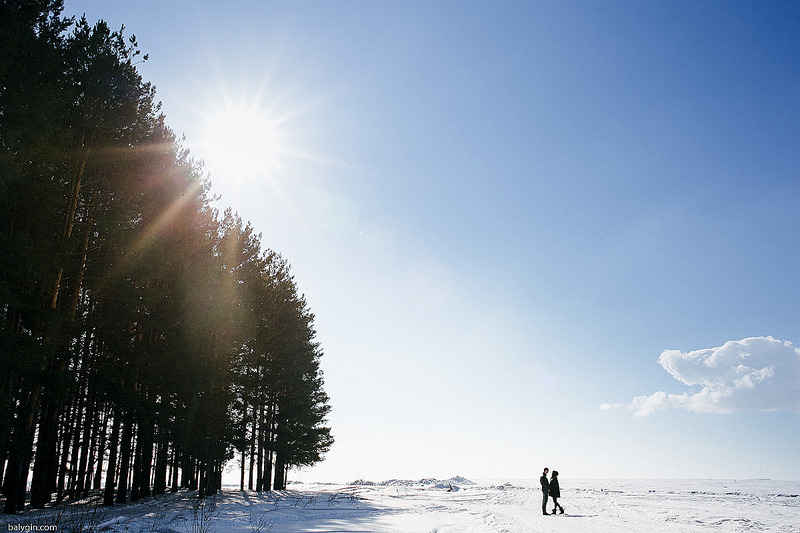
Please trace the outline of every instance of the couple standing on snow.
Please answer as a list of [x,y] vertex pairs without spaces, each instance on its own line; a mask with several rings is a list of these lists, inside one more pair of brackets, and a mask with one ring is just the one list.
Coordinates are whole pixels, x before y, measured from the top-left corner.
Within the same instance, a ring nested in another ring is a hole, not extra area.
[[554,505],[554,508],[551,514],[555,514],[558,509],[562,515],[564,513],[564,509],[558,502],[558,498],[560,498],[560,489],[558,479],[558,472],[554,470],[549,481],[548,481],[547,476],[549,469],[545,467],[540,480],[543,495],[542,510],[544,515],[548,515],[546,508],[548,496],[552,497]]

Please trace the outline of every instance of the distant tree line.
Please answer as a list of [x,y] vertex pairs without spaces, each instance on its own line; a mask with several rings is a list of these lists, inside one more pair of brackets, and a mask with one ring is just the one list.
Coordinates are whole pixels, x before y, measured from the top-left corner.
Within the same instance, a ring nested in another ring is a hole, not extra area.
[[221,214],[211,207],[206,178],[166,124],[152,86],[140,77],[135,64],[144,60],[135,41],[103,23],[62,18],[62,0],[0,0],[0,475],[7,514],[25,508],[28,487],[33,508],[101,489],[106,506],[185,487],[207,496],[220,488],[223,465],[237,454],[241,456],[241,488],[284,489],[288,467],[317,463],[333,442],[325,420],[329,409],[319,364],[322,352],[316,341],[312,315],[283,257],[263,247],[252,228],[229,210]]

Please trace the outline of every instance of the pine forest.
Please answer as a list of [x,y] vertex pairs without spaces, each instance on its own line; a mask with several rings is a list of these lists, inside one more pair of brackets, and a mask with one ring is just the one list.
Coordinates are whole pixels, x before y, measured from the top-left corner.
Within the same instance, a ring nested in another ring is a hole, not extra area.
[[0,473],[6,513],[47,506],[97,491],[106,506],[186,488],[203,497],[220,490],[223,467],[234,458],[241,489],[274,490],[285,488],[287,469],[318,463],[333,442],[326,418],[330,409],[320,369],[321,348],[315,339],[314,318],[283,257],[262,245],[261,236],[233,211],[213,208],[209,178],[166,124],[153,87],[141,77],[135,66],[148,58],[139,51],[135,38],[104,23],[63,17],[61,0],[1,0],[0,5]]

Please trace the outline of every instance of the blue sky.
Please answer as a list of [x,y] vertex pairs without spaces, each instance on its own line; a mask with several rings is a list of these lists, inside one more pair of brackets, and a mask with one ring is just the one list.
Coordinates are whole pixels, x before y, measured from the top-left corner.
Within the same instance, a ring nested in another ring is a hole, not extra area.
[[[545,464],[569,477],[762,477],[800,479],[795,440],[800,431],[800,352],[784,342],[800,343],[798,265],[800,258],[800,5],[790,2],[362,2],[239,2],[232,8],[213,2],[66,1],[66,12],[127,27],[150,58],[139,70],[156,88],[170,125],[209,169],[215,192],[263,233],[263,243],[286,256],[315,315],[336,443],[324,463],[299,475],[306,479],[354,480],[463,475],[474,478],[535,477]],[[247,140],[221,134],[223,121],[240,116],[229,128],[249,131]]]

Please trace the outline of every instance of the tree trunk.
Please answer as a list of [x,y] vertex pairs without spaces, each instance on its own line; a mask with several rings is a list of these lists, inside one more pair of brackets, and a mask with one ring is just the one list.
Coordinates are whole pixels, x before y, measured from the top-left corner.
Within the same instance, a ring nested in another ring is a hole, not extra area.
[[50,480],[50,475],[58,470],[53,465],[57,460],[57,432],[58,428],[57,417],[58,406],[51,398],[43,408],[42,419],[40,423],[38,437],[36,444],[36,451],[31,484],[31,507],[37,509],[45,508],[45,504],[50,503],[52,494],[50,489],[55,483],[54,479]]
[[211,496],[217,494],[216,477],[216,470],[215,461],[208,461],[206,468],[206,495]]
[[97,406],[97,422],[91,438],[85,481],[82,497],[88,496],[89,491],[94,485],[94,480],[97,479],[97,484],[94,489],[99,490],[100,485],[100,481],[97,477],[97,473],[100,472],[102,466],[104,449],[100,443],[102,440],[106,431],[107,417],[101,406]]
[[[107,429],[108,419],[110,415],[110,410],[106,409],[99,437],[99,442],[97,448],[97,465],[95,469],[94,480],[92,486],[93,490],[100,490],[102,478],[102,466],[106,447]],[[114,443],[115,448],[114,452],[116,455],[116,440]]]
[[198,465],[198,469],[200,477],[199,482],[198,498],[206,498],[207,482],[207,470],[202,463]]
[[140,451],[137,455],[139,460],[138,477],[138,481],[137,485],[139,498],[150,497],[150,479],[153,468],[152,462],[153,460],[153,420],[146,420],[139,428],[139,438],[140,442],[138,447]]
[[[252,491],[254,487],[253,483],[254,481],[254,473],[255,451],[256,441],[255,426],[253,423],[252,427],[250,441],[250,449],[248,489]],[[253,413],[255,416],[255,406],[253,406]]]
[[245,469],[246,460],[246,446],[243,446],[241,453],[240,481],[240,491],[244,491],[245,478],[245,474],[246,468]]
[[192,458],[191,463],[191,472],[190,483],[188,488],[191,490],[198,490],[200,478],[202,474],[202,463],[198,460]]
[[117,487],[116,503],[127,503],[127,493],[131,454],[131,449],[133,434],[133,425],[132,416],[128,415],[129,420],[126,420],[122,434],[120,467],[119,472],[120,472]]
[[7,468],[5,470],[5,476],[3,486],[3,492],[6,497],[4,509],[4,514],[15,514],[20,503],[24,506],[25,492],[19,493],[18,488],[20,484],[20,479],[23,474],[23,470],[27,473],[27,467],[23,464],[24,450],[16,451],[12,449],[9,459]]
[[[120,428],[120,415],[115,413],[110,440],[108,444],[109,450],[109,457],[106,476],[106,481],[103,505],[108,506],[113,506],[114,502],[114,495],[115,477],[117,469],[117,457],[118,443]],[[102,462],[102,454],[100,457]]]
[[194,474],[194,459],[189,453],[184,452],[181,453],[181,457],[183,465],[182,467],[181,488],[191,488],[193,484]]
[[3,491],[6,497],[4,513],[9,514],[16,514],[16,511],[24,509],[28,471],[32,454],[33,441],[35,430],[35,415],[38,405],[39,390],[34,390],[28,395],[28,399],[24,404],[24,408],[20,410],[12,435],[8,461],[5,471],[5,477],[3,485]]
[[[156,453],[156,463],[153,487],[153,494],[163,494],[166,492],[168,459],[168,446],[164,436],[160,435],[159,440],[162,441],[158,443]],[[160,434],[163,430],[159,429]]]
[[285,461],[282,453],[278,452],[277,451],[275,461],[275,469],[274,490],[285,490],[286,487],[285,482]]
[[173,450],[172,473],[172,483],[171,492],[177,492],[179,488],[178,478],[179,474],[179,461],[180,455],[177,448],[173,443]]
[[182,485],[190,490],[197,490],[198,486],[198,473],[197,462],[194,457],[184,452],[184,462],[183,479],[184,483]]
[[74,322],[76,317],[80,294],[82,288],[87,262],[89,245],[94,226],[94,211],[98,196],[98,188],[96,185],[92,192],[92,199],[88,209],[86,227],[82,241],[81,252],[77,262],[79,266],[73,293],[70,300],[70,320]]
[[71,451],[69,461],[69,473],[68,494],[71,499],[76,496],[75,490],[76,488],[82,435],[85,427],[89,422],[84,412],[85,411],[86,399],[83,386],[78,390],[78,402],[75,410],[74,423],[74,429],[72,439]]
[[93,439],[98,423],[96,419],[94,406],[92,401],[89,402],[90,408],[86,413],[87,423],[84,429],[84,434],[81,445],[79,462],[74,494],[79,499],[83,494],[86,483],[87,469],[89,458],[89,449]]
[[273,487],[271,484],[272,471],[273,461],[273,452],[269,448],[266,452],[266,456],[265,460],[264,471],[262,477],[265,486],[263,487],[265,491],[269,491],[273,489]]
[[257,492],[263,491],[264,481],[262,467],[263,469],[264,433],[264,411],[263,404],[262,402],[257,420],[253,427],[258,428],[257,451],[256,490]]
[[62,501],[65,495],[65,490],[67,473],[69,469],[69,454],[71,447],[76,424],[76,417],[79,416],[78,409],[78,400],[76,397],[71,406],[67,408],[67,414],[63,419],[62,423],[61,450],[60,460],[58,462],[59,466],[58,479],[56,491],[57,495],[56,498],[58,502]]
[[140,478],[142,466],[143,443],[142,440],[142,427],[140,426],[137,433],[138,433],[135,444],[134,453],[131,493],[130,498],[132,502],[137,502],[140,498],[140,488],[141,482]]
[[267,410],[267,419],[265,423],[266,432],[265,439],[265,446],[267,450],[263,476],[262,477],[265,481],[265,485],[264,490],[271,490],[275,487],[272,483],[272,471],[274,455],[273,449],[274,433],[273,425],[274,421],[274,404],[271,402]]

